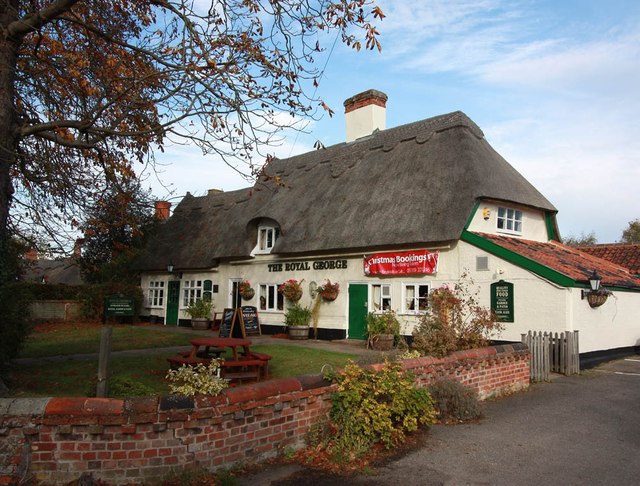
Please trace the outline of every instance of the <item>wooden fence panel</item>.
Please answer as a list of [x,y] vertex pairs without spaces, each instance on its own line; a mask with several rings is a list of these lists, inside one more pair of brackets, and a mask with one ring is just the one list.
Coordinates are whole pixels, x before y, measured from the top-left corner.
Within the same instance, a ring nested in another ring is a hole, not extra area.
[[536,331],[530,331],[526,334],[521,334],[521,340],[529,347],[531,354],[531,381],[549,381],[551,372],[561,373],[566,375],[579,374],[579,331],[556,333]]

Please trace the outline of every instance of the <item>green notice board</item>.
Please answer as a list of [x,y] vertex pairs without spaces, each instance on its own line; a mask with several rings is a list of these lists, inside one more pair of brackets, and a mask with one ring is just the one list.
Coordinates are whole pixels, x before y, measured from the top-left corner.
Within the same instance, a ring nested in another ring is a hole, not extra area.
[[514,322],[514,284],[501,280],[498,282],[491,284],[491,309],[496,315],[499,322]]
[[112,295],[105,297],[104,310],[104,314],[105,318],[119,316],[135,316],[135,303],[134,298],[121,295]]

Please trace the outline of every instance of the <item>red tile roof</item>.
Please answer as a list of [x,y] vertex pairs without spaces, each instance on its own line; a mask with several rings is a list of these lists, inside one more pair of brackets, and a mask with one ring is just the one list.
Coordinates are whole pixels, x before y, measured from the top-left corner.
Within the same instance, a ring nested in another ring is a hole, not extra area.
[[640,274],[640,244],[632,244],[618,243],[616,244],[600,244],[578,247],[579,250],[609,261],[629,269],[632,274]]
[[566,246],[556,241],[540,242],[511,237],[480,233],[476,233],[476,235],[516,254],[538,263],[579,283],[587,283],[588,277],[595,270],[602,279],[603,287],[622,287],[640,289],[640,278],[632,274],[625,268],[608,261],[586,253],[572,247]]

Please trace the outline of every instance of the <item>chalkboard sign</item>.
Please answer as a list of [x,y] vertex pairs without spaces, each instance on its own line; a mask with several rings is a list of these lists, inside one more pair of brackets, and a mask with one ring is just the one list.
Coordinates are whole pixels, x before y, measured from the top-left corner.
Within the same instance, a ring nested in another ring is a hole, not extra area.
[[236,309],[231,308],[227,308],[223,311],[222,315],[219,332],[219,337],[231,337],[233,330],[234,325],[236,318]]
[[242,306],[240,314],[242,324],[246,335],[261,335],[261,330],[258,317],[258,312],[256,306]]

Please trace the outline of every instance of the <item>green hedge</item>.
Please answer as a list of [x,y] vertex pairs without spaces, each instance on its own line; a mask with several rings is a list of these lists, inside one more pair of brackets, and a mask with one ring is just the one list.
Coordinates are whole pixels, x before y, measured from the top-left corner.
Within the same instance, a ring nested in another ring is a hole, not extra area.
[[141,308],[143,300],[143,295],[139,285],[116,283],[111,283],[84,285],[75,286],[56,284],[45,284],[26,282],[21,283],[11,284],[13,288],[30,295],[33,300],[74,300],[82,302],[83,317],[92,320],[101,320],[103,316],[103,305],[105,297],[114,294],[122,294],[134,298],[136,306],[136,314],[138,314]]
[[0,286],[0,309],[2,309],[2,314],[0,317],[0,370],[4,370],[9,361],[17,356],[20,351],[25,340],[31,329],[29,315],[29,310],[30,302],[34,299],[30,287],[19,283],[11,283]]
[[109,295],[122,294],[129,297],[133,297],[135,302],[136,315],[139,314],[143,301],[143,294],[141,289],[138,285],[114,283],[107,283],[103,284],[86,285],[81,287],[77,297],[82,303],[83,307],[83,315],[87,318],[91,319],[102,320],[103,314],[104,298]]

